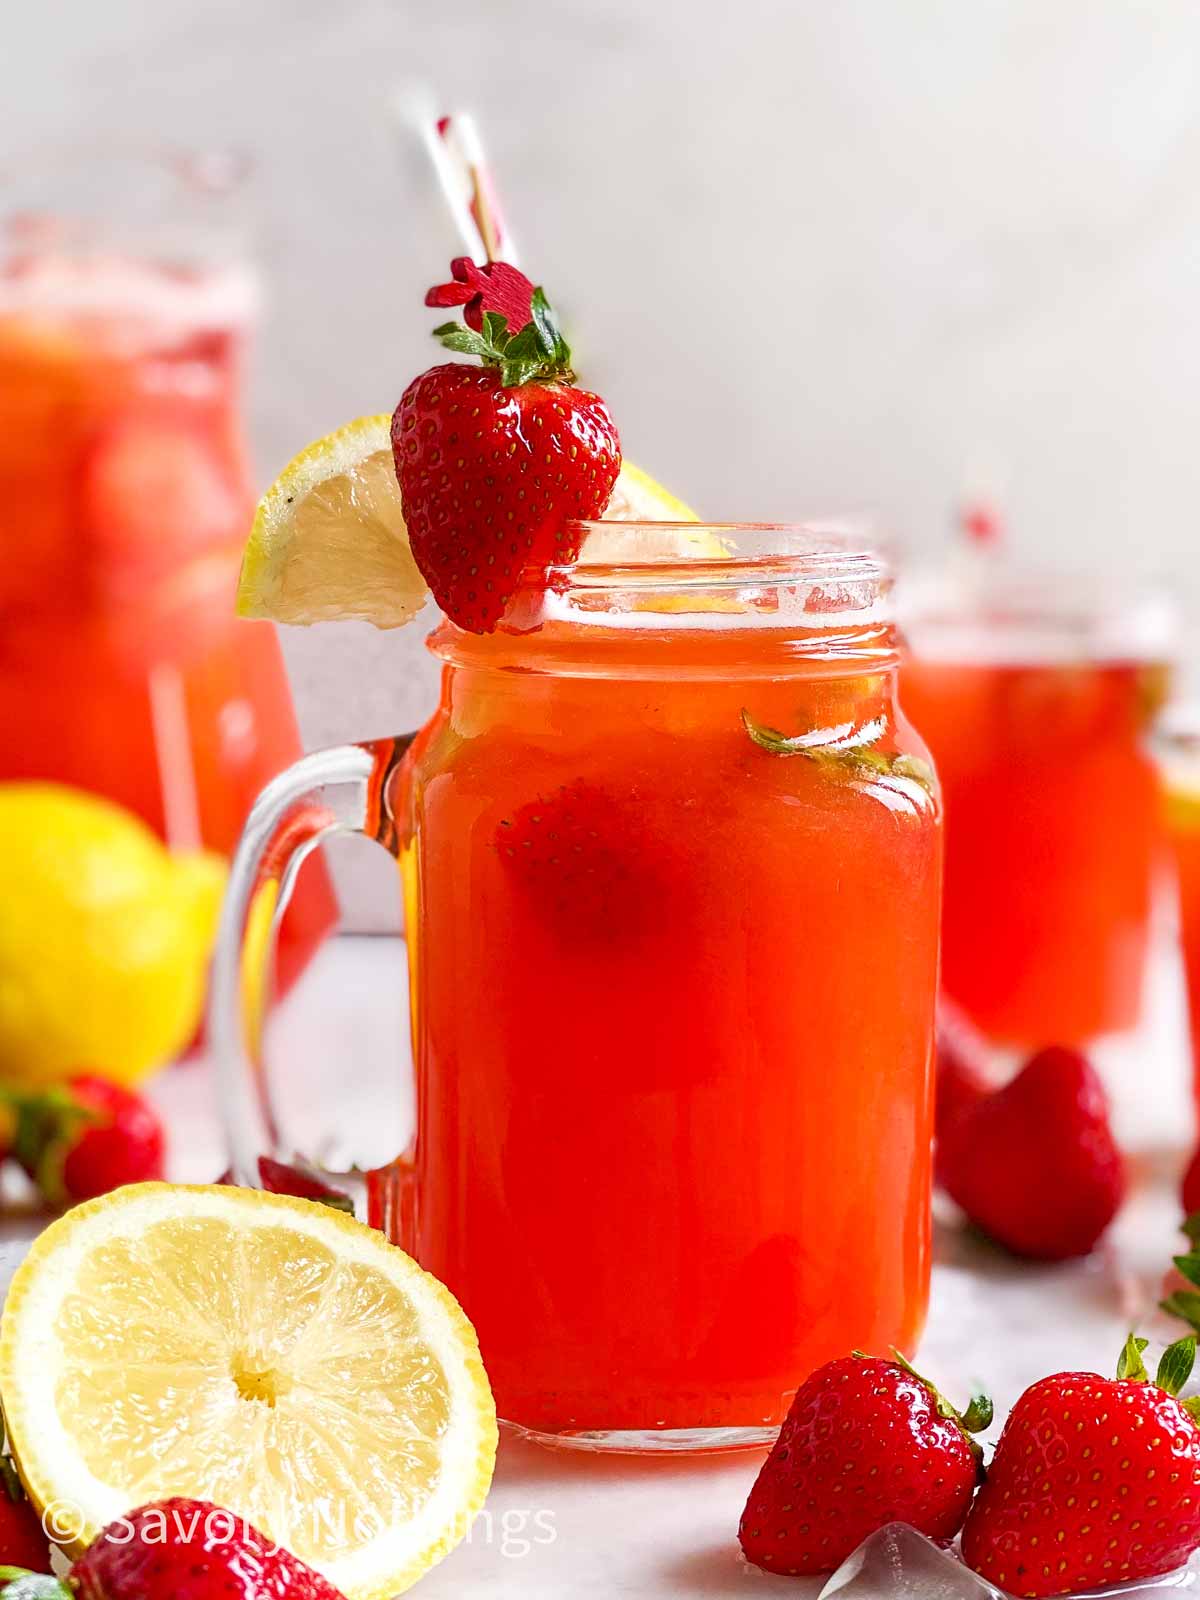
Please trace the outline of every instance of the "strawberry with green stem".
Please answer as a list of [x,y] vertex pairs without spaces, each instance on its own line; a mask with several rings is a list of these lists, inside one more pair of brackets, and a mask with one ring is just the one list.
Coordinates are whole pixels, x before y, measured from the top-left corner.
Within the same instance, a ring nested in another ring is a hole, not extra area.
[[7,1439],[3,1416],[0,1411],[0,1583],[5,1582],[5,1574],[8,1570],[46,1572],[50,1565],[50,1545],[40,1519],[25,1492],[7,1448]]
[[[348,1214],[354,1215],[354,1202],[349,1194],[333,1187],[327,1182],[320,1168],[300,1155],[295,1156],[292,1163],[285,1163],[261,1154],[257,1159],[259,1186],[265,1191],[313,1201]],[[234,1185],[234,1176],[230,1168],[214,1181],[219,1185]]]
[[544,293],[512,267],[476,268],[462,257],[454,265],[454,283],[429,292],[435,304],[465,303],[467,323],[442,323],[433,334],[448,350],[477,359],[482,365],[444,364],[423,373],[408,386],[393,416],[390,438],[412,556],[446,616],[468,632],[491,633],[524,580],[545,583],[548,568],[575,560],[582,542],[573,522],[601,516],[621,468],[620,438],[604,400],[574,385],[571,354]]
[[962,1557],[978,1574],[1012,1595],[1033,1600],[1157,1576],[1184,1564],[1200,1540],[1200,1398],[1178,1399],[1196,1360],[1196,1336],[1190,1335],[1165,1350],[1152,1383],[1142,1358],[1148,1342],[1131,1334],[1122,1352],[1115,1381],[1089,1372],[1062,1372],[1043,1379],[1026,1390],[1013,1407],[963,1531]]
[[799,1388],[776,1443],[757,1477],[741,1519],[738,1537],[747,1559],[770,1573],[812,1575],[833,1571],[866,1537],[891,1521],[904,1521],[934,1540],[950,1540],[962,1525],[982,1470],[982,1451],[972,1435],[987,1429],[992,1419],[991,1401],[978,1394],[961,1414],[895,1350],[890,1359],[859,1354],[833,1360],[814,1372]]
[[128,1184],[164,1178],[166,1134],[157,1110],[142,1095],[93,1074],[82,1074],[63,1084],[35,1093],[8,1092],[3,1101],[16,1116],[12,1153],[50,1205],[62,1209]]

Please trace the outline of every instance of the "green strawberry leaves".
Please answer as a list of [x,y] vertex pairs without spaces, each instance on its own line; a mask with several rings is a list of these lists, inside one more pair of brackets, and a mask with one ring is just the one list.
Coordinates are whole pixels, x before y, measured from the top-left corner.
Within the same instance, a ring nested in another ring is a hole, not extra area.
[[514,333],[509,330],[506,317],[497,311],[483,312],[480,332],[459,322],[448,322],[435,327],[433,334],[445,348],[458,353],[478,357],[484,364],[499,368],[502,387],[516,387],[532,381],[572,382],[571,353],[543,290],[539,287],[532,294],[532,321]]
[[545,357],[564,369],[570,368],[571,353],[559,326],[557,319],[541,287],[536,287],[532,297],[532,318],[538,341]]
[[1143,1354],[1149,1343],[1148,1339],[1134,1336],[1131,1332],[1127,1339],[1118,1361],[1116,1375],[1118,1380],[1127,1380],[1137,1382],[1148,1382],[1149,1375],[1143,1360]]
[[1157,1386],[1172,1396],[1176,1396],[1190,1377],[1196,1361],[1197,1345],[1196,1335],[1192,1334],[1174,1343],[1164,1351],[1159,1364],[1155,1381]]
[[[1191,1375],[1196,1357],[1197,1335],[1200,1331],[1200,1212],[1185,1218],[1182,1229],[1193,1249],[1172,1258],[1174,1266],[1187,1282],[1198,1287],[1174,1291],[1160,1302],[1160,1309],[1188,1324],[1194,1331],[1169,1347],[1160,1362],[1158,1380],[1160,1386],[1175,1396]],[[1200,1396],[1191,1396],[1179,1402],[1195,1422],[1200,1426]]]
[[[1161,1309],[1187,1323],[1196,1331],[1200,1333],[1200,1293],[1193,1289],[1176,1290],[1159,1303]],[[1200,1287],[1200,1248],[1194,1248],[1186,1253],[1173,1257],[1173,1264],[1184,1279],[1190,1284]],[[1200,1212],[1185,1219],[1182,1228],[1192,1247],[1200,1247]]]
[[[891,1347],[890,1353],[892,1360],[929,1392],[933,1399],[938,1414],[945,1419],[954,1422],[961,1430],[974,1458],[979,1482],[983,1481],[984,1473],[982,1448],[972,1435],[986,1431],[993,1421],[994,1407],[991,1398],[981,1390],[975,1389],[965,1410],[959,1411],[929,1379],[916,1370],[898,1349]],[[867,1359],[863,1352],[855,1350],[851,1353],[858,1359]]]
[[[1180,1391],[1191,1377],[1197,1357],[1197,1334],[1191,1333],[1168,1346],[1160,1357],[1154,1382],[1155,1386],[1171,1397],[1178,1399]],[[1131,1333],[1127,1338],[1118,1361],[1116,1374],[1118,1381],[1149,1383],[1150,1377],[1142,1357],[1150,1341]],[[1200,1396],[1192,1396],[1178,1402],[1194,1421],[1200,1424]]]
[[1160,1307],[1169,1314],[1178,1317],[1200,1331],[1200,1292],[1190,1291],[1176,1291],[1159,1303]]
[[991,1425],[994,1418],[994,1405],[990,1397],[980,1389],[974,1389],[965,1411],[960,1414],[957,1419],[965,1430],[970,1433],[978,1433],[986,1431]]
[[10,1107],[16,1114],[16,1125],[13,1137],[13,1153],[27,1172],[36,1173],[52,1146],[61,1150],[75,1140],[85,1127],[99,1123],[102,1119],[95,1109],[82,1105],[66,1085],[54,1085],[47,1089],[32,1093],[0,1088],[0,1102]]
[[741,719],[748,736],[758,747],[778,756],[801,756],[823,768],[831,775],[868,782],[891,779],[907,779],[916,784],[932,799],[937,791],[933,768],[921,758],[900,751],[888,751],[876,748],[887,728],[884,717],[876,717],[860,724],[844,724],[832,729],[818,729],[795,735],[787,735],[776,729],[759,723],[743,708]]

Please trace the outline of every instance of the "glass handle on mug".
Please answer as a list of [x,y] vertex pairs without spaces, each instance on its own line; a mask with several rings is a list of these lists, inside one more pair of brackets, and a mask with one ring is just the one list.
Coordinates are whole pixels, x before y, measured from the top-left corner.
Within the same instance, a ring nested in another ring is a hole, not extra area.
[[262,1043],[279,927],[304,859],[324,840],[336,834],[359,833],[376,840],[395,856],[398,850],[390,792],[392,780],[414,735],[335,747],[308,755],[280,774],[259,795],[250,812],[233,861],[221,916],[212,969],[206,1026],[235,1182],[259,1188],[258,1156],[279,1154],[279,1125],[273,1109]]

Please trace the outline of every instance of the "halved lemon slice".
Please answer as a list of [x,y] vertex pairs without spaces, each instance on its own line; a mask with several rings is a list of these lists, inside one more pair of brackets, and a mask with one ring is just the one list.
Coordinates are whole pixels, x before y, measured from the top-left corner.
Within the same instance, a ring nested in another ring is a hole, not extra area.
[[[260,501],[244,555],[237,597],[238,614],[294,625],[333,620],[364,620],[384,629],[412,620],[428,599],[428,589],[410,553],[390,444],[390,417],[379,415],[358,419],[309,446],[287,466]],[[625,462],[604,515],[606,520],[697,521],[696,514],[634,465]]]
[[328,620],[364,620],[386,629],[408,622],[422,607],[429,593],[410,552],[390,443],[390,416],[379,415],[357,419],[309,446],[286,467],[260,501],[243,558],[236,605],[240,616],[268,618],[281,623],[308,624]]
[[125,1188],[67,1213],[40,1236],[14,1278],[0,1330],[0,1385],[14,1458],[38,1510],[50,1506],[76,1554],[110,1521],[141,1504],[177,1494],[204,1499],[244,1517],[327,1576],[350,1600],[384,1600],[406,1588],[464,1536],[490,1485],[496,1446],[495,1410],[473,1329],[448,1291],[378,1233],[333,1209],[279,1195],[232,1188],[148,1184]]

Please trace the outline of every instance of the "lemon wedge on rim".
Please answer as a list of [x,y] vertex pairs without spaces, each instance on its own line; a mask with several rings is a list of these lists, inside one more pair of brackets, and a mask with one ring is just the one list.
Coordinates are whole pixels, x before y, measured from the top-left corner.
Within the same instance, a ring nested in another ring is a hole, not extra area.
[[[334,620],[364,620],[384,629],[400,626],[414,618],[428,599],[428,589],[411,555],[392,458],[388,415],[359,418],[309,446],[288,464],[260,501],[243,558],[236,605],[239,615],[301,625]],[[697,522],[696,514],[633,464],[625,462],[605,513],[605,521]]]
[[628,461],[623,461],[621,470],[603,515],[603,520],[693,523],[699,521],[697,514],[683,502],[664,488],[640,468]]
[[241,616],[267,618],[281,623],[308,624],[328,620],[364,620],[386,629],[407,623],[422,607],[429,593],[410,552],[391,452],[389,415],[359,418],[313,443],[290,462],[260,500],[243,558],[236,608]]
[[496,1447],[496,1412],[472,1327],[448,1291],[375,1230],[320,1204],[246,1189],[147,1184],[124,1188],[68,1212],[40,1235],[12,1282],[0,1331],[0,1382],[13,1458],[39,1512],[52,1505],[70,1553],[78,1553],[113,1519],[141,1504],[177,1495],[206,1500],[248,1520],[324,1575],[351,1600],[385,1600],[405,1589],[464,1536],[490,1485]]

